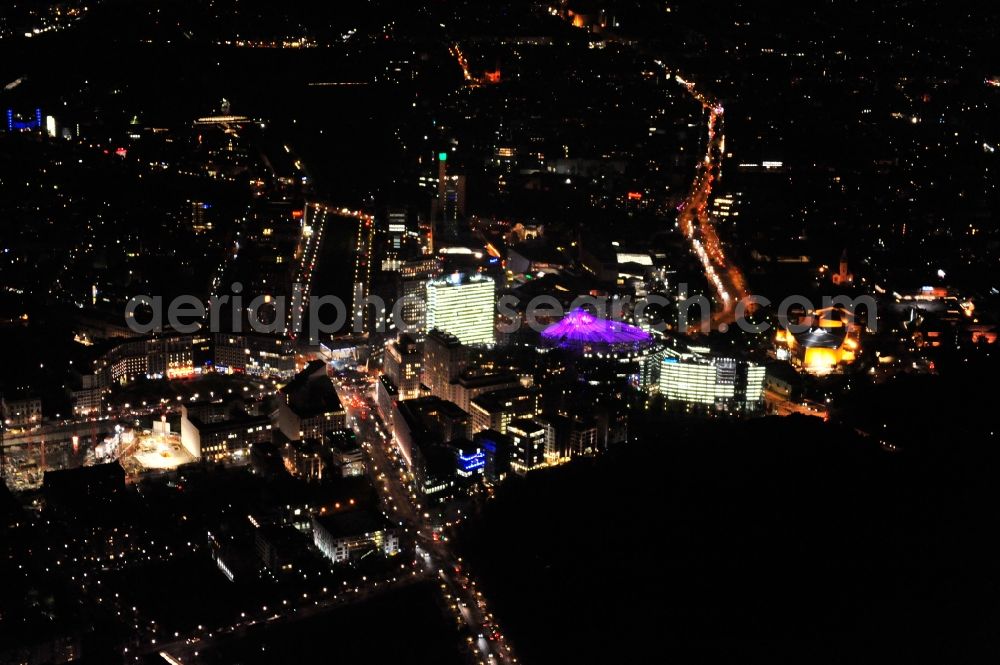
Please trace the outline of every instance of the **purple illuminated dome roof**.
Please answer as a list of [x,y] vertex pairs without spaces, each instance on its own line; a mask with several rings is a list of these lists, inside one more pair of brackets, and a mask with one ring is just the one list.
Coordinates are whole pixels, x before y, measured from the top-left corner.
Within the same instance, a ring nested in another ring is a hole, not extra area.
[[570,312],[560,321],[547,327],[542,333],[542,337],[549,343],[565,346],[600,345],[614,346],[623,345],[643,345],[651,342],[651,335],[635,326],[620,322],[599,318],[579,308]]

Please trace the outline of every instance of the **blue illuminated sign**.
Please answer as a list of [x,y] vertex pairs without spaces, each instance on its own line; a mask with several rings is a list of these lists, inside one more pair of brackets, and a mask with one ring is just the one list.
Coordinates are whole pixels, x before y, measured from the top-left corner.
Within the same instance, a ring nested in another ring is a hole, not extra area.
[[486,459],[485,453],[481,451],[477,451],[475,454],[469,455],[459,454],[458,458],[460,470],[468,472],[484,467]]
[[13,109],[7,109],[7,121],[8,131],[20,130],[41,129],[43,125],[41,110],[36,107],[33,121],[25,121],[15,120]]

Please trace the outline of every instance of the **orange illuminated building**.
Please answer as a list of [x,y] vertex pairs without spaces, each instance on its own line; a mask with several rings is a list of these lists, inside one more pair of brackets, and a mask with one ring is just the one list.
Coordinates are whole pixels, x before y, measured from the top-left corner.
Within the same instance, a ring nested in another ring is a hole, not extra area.
[[972,343],[976,344],[982,343],[995,344],[998,340],[998,331],[992,326],[978,325],[968,327]]
[[776,332],[775,344],[776,354],[779,359],[788,360],[798,369],[807,373],[820,376],[842,371],[843,367],[854,362],[860,347],[859,340],[859,326],[853,321],[853,317],[845,310],[831,307],[811,313],[798,324],[805,329],[794,331],[782,328]]
[[848,285],[854,282],[854,275],[850,272],[848,262],[846,249],[845,249],[840,259],[838,272],[832,275],[832,282],[836,285]]

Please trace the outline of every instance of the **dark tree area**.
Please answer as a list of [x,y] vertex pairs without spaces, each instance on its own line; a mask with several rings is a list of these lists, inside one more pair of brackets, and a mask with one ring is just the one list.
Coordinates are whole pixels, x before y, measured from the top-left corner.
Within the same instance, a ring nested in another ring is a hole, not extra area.
[[[766,660],[773,662],[961,662],[998,646],[997,499],[998,452],[979,440],[949,438],[947,422],[928,423],[921,443],[891,451],[849,429],[794,416],[721,426],[678,425],[592,464],[575,464],[510,484],[461,535],[463,548],[524,659],[534,662],[696,662]],[[888,389],[879,409],[892,408]]]

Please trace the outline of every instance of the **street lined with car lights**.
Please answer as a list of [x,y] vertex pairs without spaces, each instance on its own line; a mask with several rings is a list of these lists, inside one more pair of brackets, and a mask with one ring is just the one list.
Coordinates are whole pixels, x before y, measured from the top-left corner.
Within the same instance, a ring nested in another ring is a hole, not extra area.
[[418,540],[418,556],[424,560],[425,570],[441,577],[446,604],[453,610],[457,622],[464,623],[473,634],[488,636],[469,645],[479,657],[475,662],[484,664],[501,663],[509,665],[517,662],[511,646],[506,640],[492,615],[487,612],[485,599],[465,569],[461,559],[452,553],[447,539],[435,539],[433,527],[429,523],[429,514],[421,503],[413,479],[393,441],[391,431],[382,421],[371,393],[359,394],[356,388],[343,382],[336,382],[339,394],[347,412],[348,421],[355,430],[368,456],[380,495],[387,514],[413,532]]

